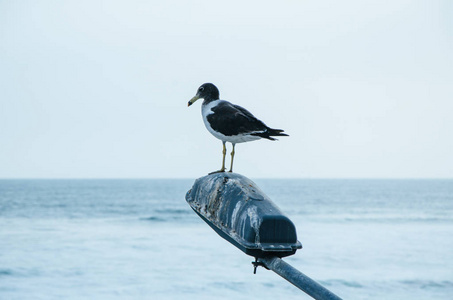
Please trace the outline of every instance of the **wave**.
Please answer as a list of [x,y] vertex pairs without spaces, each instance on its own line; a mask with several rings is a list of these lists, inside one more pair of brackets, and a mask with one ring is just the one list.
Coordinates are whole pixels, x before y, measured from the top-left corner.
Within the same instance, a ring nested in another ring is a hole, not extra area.
[[139,219],[143,221],[160,222],[165,222],[184,221],[188,221],[192,219],[191,216],[194,215],[190,209],[178,209],[172,208],[170,209],[159,209],[155,210],[155,213],[150,216],[141,218]]
[[0,277],[6,276],[10,276],[15,274],[14,273],[12,270],[8,269],[0,269]]
[[153,216],[149,217],[138,218],[140,219],[138,220],[145,221],[160,222],[164,222],[168,221],[167,219],[159,217]]
[[436,289],[453,289],[453,281],[445,280],[427,280],[421,279],[407,280],[385,281],[376,281],[368,282],[370,281],[362,282],[354,281],[339,279],[333,279],[329,280],[320,280],[320,283],[328,287],[339,286],[343,286],[353,288],[363,288],[368,289],[372,286],[377,287],[386,287],[393,286],[393,288],[398,287],[402,289],[419,289],[423,290]]
[[[364,215],[356,214],[339,214],[335,215],[315,214],[310,215],[308,214],[303,217],[312,221],[317,221],[321,222],[334,223],[342,222],[349,223],[406,223],[449,223],[453,222],[453,216],[449,215],[429,215],[425,216],[409,215],[383,214],[362,214]],[[296,215],[295,218],[302,217]]]
[[400,283],[400,284],[412,287],[417,287],[422,289],[443,288],[453,288],[453,281],[443,280],[438,281],[430,280],[403,280],[398,282]]
[[155,210],[156,213],[163,214],[180,215],[186,215],[190,213],[192,213],[192,211],[190,208],[184,209],[179,209],[171,208],[169,209],[159,209]]
[[333,280],[328,280],[320,281],[321,284],[327,286],[336,286],[340,285],[348,287],[357,288],[364,288],[365,286],[359,282],[355,281],[351,281],[340,279],[331,279]]
[[4,268],[6,269],[0,269],[0,278],[3,277],[38,277],[42,275],[40,271],[38,269],[30,268],[31,269],[19,268],[14,270]]

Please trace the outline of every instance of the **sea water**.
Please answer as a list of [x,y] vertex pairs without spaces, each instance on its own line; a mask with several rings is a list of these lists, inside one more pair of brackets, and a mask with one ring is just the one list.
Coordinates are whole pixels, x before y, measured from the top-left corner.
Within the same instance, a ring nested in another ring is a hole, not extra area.
[[[0,299],[252,299],[312,299],[271,271],[260,268],[253,274],[252,259],[219,236],[192,211],[185,200],[185,194],[191,187],[193,180],[0,180]],[[295,224],[303,248],[284,260],[345,299],[453,299],[453,180],[274,180],[255,179],[258,185]]]

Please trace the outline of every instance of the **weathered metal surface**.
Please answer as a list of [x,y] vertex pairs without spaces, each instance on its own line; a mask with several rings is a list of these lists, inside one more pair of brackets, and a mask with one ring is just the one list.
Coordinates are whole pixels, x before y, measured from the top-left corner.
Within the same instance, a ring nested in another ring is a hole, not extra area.
[[320,300],[340,300],[342,299],[306,275],[296,269],[281,259],[277,257],[268,257],[266,258],[259,258],[258,262],[262,263],[266,267],[279,275],[290,282],[303,291],[315,299]]
[[192,188],[186,195],[186,200],[193,210],[219,234],[247,254],[256,257],[276,256],[282,257],[294,254],[296,250],[303,247],[297,239],[295,226],[259,188],[253,181],[237,173],[215,173],[197,179]]

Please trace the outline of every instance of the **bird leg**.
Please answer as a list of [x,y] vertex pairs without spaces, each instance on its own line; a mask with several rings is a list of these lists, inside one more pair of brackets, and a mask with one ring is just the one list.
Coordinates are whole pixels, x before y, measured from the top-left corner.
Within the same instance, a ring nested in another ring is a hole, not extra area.
[[223,142],[223,152],[222,150],[223,157],[222,162],[222,166],[220,170],[220,172],[224,172],[225,170],[225,163],[226,149],[226,145],[225,147],[226,142]]
[[222,150],[223,157],[222,162],[222,166],[220,170],[209,173],[209,175],[217,173],[225,172],[225,163],[226,149],[226,145],[225,147],[226,142],[222,142],[223,144],[223,152]]
[[235,143],[232,143],[231,159],[231,163],[229,172],[233,172],[233,163],[235,151]]

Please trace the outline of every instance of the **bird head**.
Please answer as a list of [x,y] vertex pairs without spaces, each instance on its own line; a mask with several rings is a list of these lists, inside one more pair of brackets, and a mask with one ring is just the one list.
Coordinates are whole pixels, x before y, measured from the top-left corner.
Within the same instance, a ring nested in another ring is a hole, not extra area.
[[188,106],[192,105],[195,102],[199,99],[203,99],[208,102],[211,101],[220,99],[219,98],[219,91],[215,85],[211,83],[205,83],[199,87],[195,96],[188,102]]

